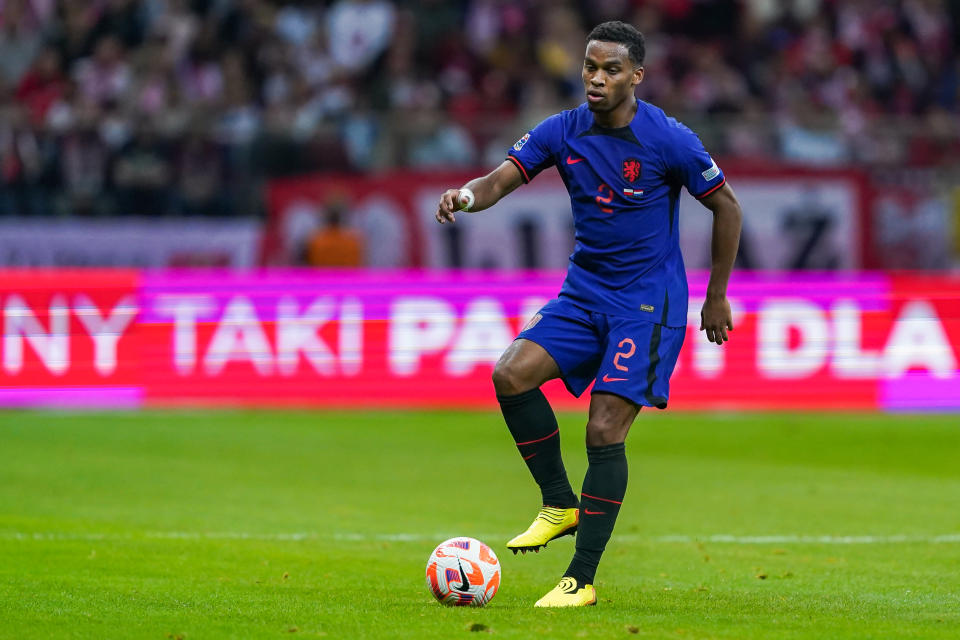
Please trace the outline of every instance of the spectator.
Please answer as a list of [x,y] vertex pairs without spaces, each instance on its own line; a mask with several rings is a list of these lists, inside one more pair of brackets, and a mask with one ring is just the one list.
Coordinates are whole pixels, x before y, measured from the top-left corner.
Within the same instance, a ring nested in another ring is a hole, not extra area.
[[361,74],[369,70],[370,65],[386,50],[392,37],[396,15],[394,5],[386,0],[338,0],[329,10],[326,24],[328,40],[330,44],[332,58],[335,64],[350,73]]
[[221,65],[215,54],[215,44],[207,42],[197,42],[192,47],[178,71],[181,92],[186,101],[198,107],[212,107],[222,98],[224,81]]
[[108,154],[104,145],[91,122],[92,108],[81,111],[75,116],[77,125],[64,136],[61,144],[60,163],[60,173],[62,177],[64,201],[62,205],[63,210],[73,215],[83,216],[104,214],[110,211],[112,202],[103,197],[105,191],[108,161]]
[[466,168],[474,165],[477,156],[475,146],[468,133],[462,126],[449,120],[442,112],[421,111],[416,116],[416,121],[411,124],[413,142],[408,155],[406,165],[423,169],[431,169],[459,167]]
[[168,63],[176,64],[184,59],[200,29],[200,18],[189,10],[187,0],[168,0],[165,11],[159,14],[151,23],[150,30],[155,42],[163,43],[164,51],[162,55]]
[[112,179],[117,193],[117,210],[122,215],[149,215],[154,216],[168,214],[172,208],[170,186],[174,173],[168,146],[158,139],[150,125],[141,125],[132,141],[122,148],[113,163]]
[[124,98],[127,91],[131,86],[132,76],[130,66],[124,57],[124,51],[119,40],[114,35],[106,35],[96,42],[93,56],[79,60],[75,66],[74,78],[77,82],[79,91],[85,99],[101,106],[109,102],[117,102]]
[[51,43],[61,52],[61,58],[70,70],[78,60],[88,57],[92,52],[96,40],[94,30],[97,18],[95,7],[92,3],[78,2],[60,2],[58,6],[57,18],[51,26],[52,36]]
[[133,49],[141,45],[144,40],[146,29],[146,12],[143,6],[144,3],[134,0],[106,0],[93,29],[92,36],[96,41],[105,36],[115,36],[126,49]]
[[186,215],[215,216],[224,214],[226,209],[223,199],[225,172],[225,165],[222,150],[209,139],[197,134],[192,134],[185,142],[179,154],[177,165],[178,181],[177,185],[180,199],[180,208]]
[[0,105],[0,214],[30,214],[39,215],[45,213],[45,198],[41,186],[46,168],[41,142],[28,125],[27,118],[24,111],[7,102]]
[[49,108],[62,97],[65,89],[66,80],[61,69],[59,52],[54,47],[45,47],[35,59],[29,70],[21,78],[16,93],[16,98],[28,111],[31,123],[35,126],[40,126],[45,122]]
[[4,0],[0,14],[0,84],[15,85],[31,65],[32,61],[43,45],[43,40],[40,26],[31,22],[26,0]]
[[312,267],[357,267],[363,265],[363,243],[361,235],[356,230],[345,228],[345,218],[347,214],[346,201],[340,198],[334,198],[329,202],[323,215],[325,224],[308,238],[306,249],[306,262]]

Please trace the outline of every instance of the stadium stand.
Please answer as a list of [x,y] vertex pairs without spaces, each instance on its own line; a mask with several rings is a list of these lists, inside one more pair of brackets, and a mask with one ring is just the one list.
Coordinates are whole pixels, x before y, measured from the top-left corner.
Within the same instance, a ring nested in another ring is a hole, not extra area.
[[708,147],[720,156],[761,162],[780,161],[825,166],[865,166],[877,171],[915,167],[954,171],[959,156],[960,3],[935,0],[791,0],[606,0],[594,2],[337,0],[333,2],[245,0],[0,0],[0,216],[150,215],[255,216],[262,213],[264,178],[327,170],[361,172],[393,168],[476,167],[498,162],[515,134],[553,112],[581,101],[578,52],[590,24],[613,18],[630,20],[648,35],[648,73],[640,94],[700,131]]

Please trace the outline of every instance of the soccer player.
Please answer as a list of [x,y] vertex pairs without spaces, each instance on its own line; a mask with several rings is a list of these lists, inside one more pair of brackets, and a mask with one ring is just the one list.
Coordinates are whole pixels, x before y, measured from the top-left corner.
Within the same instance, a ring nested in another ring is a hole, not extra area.
[[[455,212],[485,210],[548,167],[556,166],[571,197],[576,243],[559,296],[545,305],[530,321],[501,357],[492,375],[503,417],[542,495],[542,508],[529,528],[506,544],[512,551],[537,551],[555,538],[577,532],[574,557],[558,585],[535,604],[540,608],[595,605],[594,577],[627,489],[627,462],[623,442],[641,407],[667,407],[669,381],[684,339],[689,291],[679,245],[678,202],[682,186],[713,213],[712,266],[700,327],[708,340],[722,346],[734,326],[726,292],[738,247],[742,216],[740,206],[724,175],[692,131],[652,105],[636,99],[634,91],[644,78],[644,37],[633,26],[620,22],[605,22],[589,33],[582,71],[586,103],[547,118],[513,145],[505,161],[493,172],[442,194],[436,217],[439,223],[455,222]],[[586,430],[588,466],[579,500],[572,490],[561,458],[558,423],[539,386],[557,377],[577,397],[594,381]]]

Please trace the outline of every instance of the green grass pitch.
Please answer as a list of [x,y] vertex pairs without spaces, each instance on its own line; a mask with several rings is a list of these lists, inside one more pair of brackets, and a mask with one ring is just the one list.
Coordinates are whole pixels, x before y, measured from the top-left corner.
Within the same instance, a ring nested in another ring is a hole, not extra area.
[[[497,413],[148,411],[140,413],[0,412],[0,638],[499,638],[960,638],[960,418],[955,416],[836,414],[778,415],[642,413],[627,442],[631,485],[597,579],[599,606],[575,610],[535,610],[531,604],[557,582],[573,551],[573,538],[559,539],[538,555],[512,556],[503,543],[530,524],[539,496]],[[434,602],[425,585],[424,564],[435,544],[453,535],[475,536],[494,546],[503,564],[503,585],[491,604],[481,609],[447,609]],[[582,414],[562,414],[560,418],[568,471],[577,489],[585,471]]]

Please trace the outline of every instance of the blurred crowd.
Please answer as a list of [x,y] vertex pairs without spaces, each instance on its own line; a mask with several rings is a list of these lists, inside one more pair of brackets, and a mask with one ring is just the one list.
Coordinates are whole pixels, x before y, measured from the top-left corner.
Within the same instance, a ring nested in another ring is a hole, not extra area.
[[396,166],[428,167],[487,166],[502,159],[506,146],[544,116],[582,102],[580,69],[586,34],[595,23],[615,18],[631,22],[647,34],[647,76],[638,94],[695,127],[714,153],[763,161],[780,160],[810,163],[930,166],[957,162],[960,137],[960,0],[333,0],[0,0],[0,214],[257,214],[259,178],[315,170],[364,171]]

